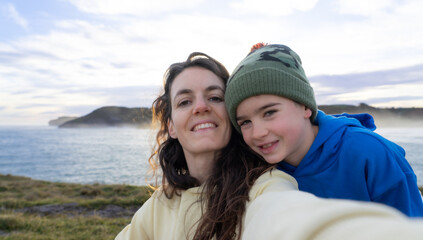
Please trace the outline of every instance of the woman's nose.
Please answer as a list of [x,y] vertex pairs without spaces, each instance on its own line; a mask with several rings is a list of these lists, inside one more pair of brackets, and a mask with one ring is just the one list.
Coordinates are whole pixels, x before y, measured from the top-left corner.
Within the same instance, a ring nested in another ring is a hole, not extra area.
[[210,110],[210,108],[207,102],[203,99],[197,99],[195,103],[194,110],[193,108],[193,113],[196,114],[205,112],[209,112]]

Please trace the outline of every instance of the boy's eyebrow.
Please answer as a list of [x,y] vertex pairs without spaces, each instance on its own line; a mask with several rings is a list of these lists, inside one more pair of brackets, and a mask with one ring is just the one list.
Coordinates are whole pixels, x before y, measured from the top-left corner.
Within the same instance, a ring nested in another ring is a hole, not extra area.
[[[205,90],[207,92],[209,92],[215,90],[221,90],[222,92],[226,92],[225,91],[221,86],[217,85],[212,85],[208,86]],[[185,94],[189,94],[193,92],[191,89],[180,89],[175,95],[174,100],[175,100],[177,96]]]
[[[274,103],[269,103],[260,107],[254,111],[254,114],[257,114],[262,111],[268,108],[278,105],[282,104],[278,102]],[[247,118],[244,116],[237,116],[236,119],[237,121],[240,120]]]

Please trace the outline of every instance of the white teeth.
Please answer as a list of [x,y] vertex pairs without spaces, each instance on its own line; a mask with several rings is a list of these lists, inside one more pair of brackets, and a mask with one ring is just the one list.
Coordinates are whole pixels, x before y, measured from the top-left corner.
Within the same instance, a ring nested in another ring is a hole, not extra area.
[[216,127],[216,125],[211,123],[202,123],[204,124],[200,124],[196,126],[195,127],[193,130],[193,131],[197,131],[202,129]]
[[267,148],[273,145],[271,144],[273,143],[269,143],[264,145],[263,144],[262,148]]

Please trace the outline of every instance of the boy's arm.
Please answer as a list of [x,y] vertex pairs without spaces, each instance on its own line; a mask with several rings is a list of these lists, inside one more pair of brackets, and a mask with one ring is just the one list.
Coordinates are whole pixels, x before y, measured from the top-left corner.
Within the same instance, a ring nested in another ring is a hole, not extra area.
[[362,139],[361,150],[361,158],[365,158],[366,164],[366,174],[367,184],[372,201],[378,202],[392,206],[409,216],[423,216],[423,206],[422,197],[417,185],[416,177],[411,167],[404,156],[405,152],[401,147],[381,137],[368,136]]
[[[390,205],[398,209],[407,215],[411,217],[423,217],[423,203],[421,194],[415,182],[408,180],[413,178],[411,177],[406,177],[395,185],[391,185],[389,189],[388,189],[380,195],[375,197],[373,201],[382,203]],[[406,175],[408,173],[403,173]]]

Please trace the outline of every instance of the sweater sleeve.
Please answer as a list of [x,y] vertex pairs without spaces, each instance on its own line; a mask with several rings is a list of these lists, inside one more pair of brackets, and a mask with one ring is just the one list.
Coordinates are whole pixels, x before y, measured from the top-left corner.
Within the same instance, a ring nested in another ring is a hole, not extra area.
[[154,217],[153,211],[153,207],[155,198],[153,193],[153,196],[149,198],[135,214],[132,219],[130,224],[125,227],[116,237],[115,240],[150,240],[154,239],[153,233],[154,225],[153,227],[154,222],[153,215]]
[[279,185],[286,185],[286,179],[282,179],[278,182],[274,178],[279,176],[269,176],[270,185],[265,180],[258,184],[268,185],[262,189],[261,193],[249,202],[244,220],[243,240],[264,239],[270,240],[283,239],[309,240],[354,239],[420,239],[423,235],[423,220],[410,220],[399,212],[389,207],[375,203],[356,202],[347,200],[320,199],[311,194],[294,190],[290,190],[283,186],[279,189],[286,189],[281,191],[275,191]]

